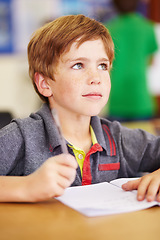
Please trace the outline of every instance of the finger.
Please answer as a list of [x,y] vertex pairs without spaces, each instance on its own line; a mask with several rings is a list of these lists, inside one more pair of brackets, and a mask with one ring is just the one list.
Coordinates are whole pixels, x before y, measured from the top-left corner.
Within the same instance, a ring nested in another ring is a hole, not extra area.
[[137,200],[141,201],[145,199],[146,194],[148,190],[148,188],[150,184],[150,178],[146,177],[142,177],[138,187],[137,196]]
[[61,185],[57,184],[57,185],[53,192],[52,197],[58,197],[64,194],[65,188],[61,187]]
[[59,175],[57,175],[56,180],[57,181],[53,181],[55,182],[51,184],[47,191],[49,195],[48,196],[47,198],[57,197],[63,195],[66,188],[70,186],[71,184],[71,182],[67,179]]
[[61,176],[59,176],[57,180],[57,184],[62,188],[65,189],[69,187],[70,187],[71,183],[71,181],[70,180],[65,178]]
[[158,183],[155,181],[151,181],[149,186],[148,189],[146,196],[147,201],[152,202],[150,201],[154,201],[159,190],[159,183]]
[[59,166],[58,167],[57,171],[59,175],[66,179],[67,179],[71,182],[73,182],[75,178],[76,174],[76,169],[66,166],[61,165]]
[[75,157],[70,154],[61,154],[57,156],[56,161],[61,164],[72,167],[72,168],[76,169],[78,166],[78,164],[75,158]]
[[160,188],[156,198],[157,201],[160,202]]
[[54,188],[54,192],[53,195],[54,197],[58,197],[64,194],[65,189],[69,187],[70,187],[70,186],[72,182],[69,180],[59,175],[57,178],[56,188]]
[[140,182],[142,180],[140,179],[136,179],[138,180],[129,181],[126,183],[122,185],[122,189],[126,191],[137,190]]

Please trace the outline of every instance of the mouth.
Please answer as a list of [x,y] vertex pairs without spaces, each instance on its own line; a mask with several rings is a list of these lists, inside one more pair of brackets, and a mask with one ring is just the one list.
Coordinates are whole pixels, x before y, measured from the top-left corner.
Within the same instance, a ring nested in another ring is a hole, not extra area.
[[98,100],[102,98],[102,94],[100,93],[95,92],[91,93],[88,93],[81,96],[87,98],[89,99]]

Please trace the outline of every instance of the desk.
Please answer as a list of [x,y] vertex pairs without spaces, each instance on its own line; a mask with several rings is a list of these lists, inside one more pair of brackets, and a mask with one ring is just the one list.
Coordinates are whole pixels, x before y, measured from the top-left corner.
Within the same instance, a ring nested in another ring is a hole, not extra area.
[[0,239],[3,240],[63,240],[61,239],[70,240],[144,240],[160,240],[160,207],[155,207],[140,211],[129,213],[99,217],[90,218],[86,217],[71,209],[54,199],[49,201],[41,203],[4,203],[0,203]]

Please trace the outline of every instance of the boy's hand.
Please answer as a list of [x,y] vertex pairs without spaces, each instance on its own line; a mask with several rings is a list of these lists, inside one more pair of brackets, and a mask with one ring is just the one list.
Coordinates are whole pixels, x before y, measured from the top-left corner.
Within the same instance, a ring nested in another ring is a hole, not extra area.
[[28,195],[23,197],[26,197],[24,198],[32,202],[43,201],[50,199],[50,198],[59,196],[63,194],[65,189],[71,185],[75,178],[76,174],[76,169],[78,165],[75,159],[72,155],[68,154],[62,154],[57,156],[50,158],[45,162],[44,162],[42,166],[33,173],[27,176],[26,178],[26,182],[27,186],[26,185],[27,192],[24,193]]
[[145,199],[145,198],[150,202],[154,200],[158,200],[156,201],[160,202],[160,168],[152,173],[146,175],[142,177],[137,180],[130,181],[122,185],[122,189],[126,191],[134,190],[138,190],[137,195],[137,200],[141,201]]

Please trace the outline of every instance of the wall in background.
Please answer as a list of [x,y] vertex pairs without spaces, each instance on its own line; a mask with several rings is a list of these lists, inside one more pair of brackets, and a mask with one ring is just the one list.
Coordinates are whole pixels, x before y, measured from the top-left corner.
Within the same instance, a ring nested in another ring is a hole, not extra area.
[[28,73],[28,66],[26,57],[23,55],[19,55],[13,54],[15,55],[10,55],[0,56],[0,111],[8,111],[12,113],[14,117],[24,117],[28,116],[31,112],[37,111],[35,110],[40,106],[41,102],[38,96],[33,89],[33,87],[29,78]]
[[[111,0],[37,0],[0,0],[0,87],[0,111],[5,110],[11,111],[15,117],[24,117],[39,108],[41,102],[34,90],[28,75],[27,53],[27,45],[31,35],[35,30],[46,22],[62,15],[82,13],[103,22],[108,20],[113,17],[116,13]],[[149,85],[153,94],[160,94],[160,73],[156,71],[159,70],[160,57],[157,53],[154,66],[149,71]],[[146,15],[146,0],[142,0],[142,3],[139,9],[139,11]],[[160,40],[160,27],[157,23],[157,34]]]

